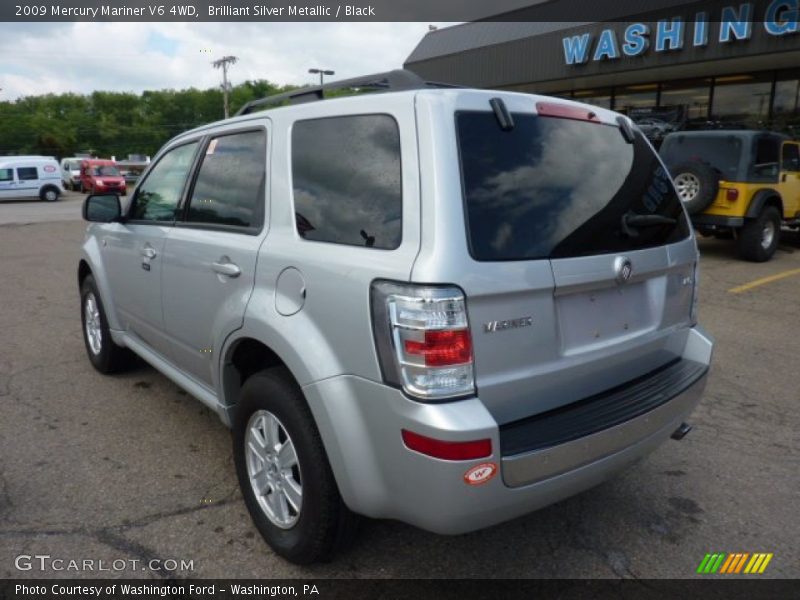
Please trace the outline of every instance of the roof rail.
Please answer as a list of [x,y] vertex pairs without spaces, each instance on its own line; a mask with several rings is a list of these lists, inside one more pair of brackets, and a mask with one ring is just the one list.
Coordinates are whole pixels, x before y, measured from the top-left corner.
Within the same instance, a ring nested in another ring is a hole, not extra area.
[[285,103],[296,104],[324,100],[326,90],[336,90],[354,88],[371,88],[381,91],[396,91],[422,89],[430,87],[439,88],[455,88],[460,86],[442,83],[428,82],[409,70],[397,69],[391,71],[327,83],[317,86],[308,86],[287,92],[273,95],[248,102],[237,112],[235,116],[247,115],[259,107]]

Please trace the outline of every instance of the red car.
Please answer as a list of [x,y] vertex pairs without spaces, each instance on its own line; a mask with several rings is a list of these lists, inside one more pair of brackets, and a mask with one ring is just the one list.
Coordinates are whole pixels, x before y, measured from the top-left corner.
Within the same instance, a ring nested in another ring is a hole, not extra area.
[[122,195],[126,195],[127,189],[125,180],[118,169],[114,161],[110,160],[96,159],[90,159],[81,161],[80,172],[80,187],[82,192],[87,193],[116,193]]

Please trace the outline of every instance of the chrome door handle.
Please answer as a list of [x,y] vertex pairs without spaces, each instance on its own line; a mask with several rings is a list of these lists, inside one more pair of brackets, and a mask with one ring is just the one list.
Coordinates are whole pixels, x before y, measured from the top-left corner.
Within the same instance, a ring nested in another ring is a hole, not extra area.
[[212,265],[213,270],[218,273],[232,278],[238,277],[241,273],[241,269],[235,264],[231,262],[213,262]]
[[152,259],[156,257],[157,253],[154,248],[150,247],[151,246],[147,246],[143,248],[142,247],[141,254],[142,256],[148,259]]

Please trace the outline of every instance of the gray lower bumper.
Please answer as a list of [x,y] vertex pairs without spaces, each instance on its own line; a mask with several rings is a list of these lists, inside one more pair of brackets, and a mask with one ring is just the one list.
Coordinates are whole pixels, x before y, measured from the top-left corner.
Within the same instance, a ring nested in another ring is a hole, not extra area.
[[518,487],[555,476],[565,472],[570,471],[618,452],[652,436],[668,436],[679,426],[685,416],[692,411],[699,401],[705,388],[706,378],[705,373],[681,393],[649,412],[618,425],[584,437],[546,449],[503,458],[502,467],[504,482],[510,487]]

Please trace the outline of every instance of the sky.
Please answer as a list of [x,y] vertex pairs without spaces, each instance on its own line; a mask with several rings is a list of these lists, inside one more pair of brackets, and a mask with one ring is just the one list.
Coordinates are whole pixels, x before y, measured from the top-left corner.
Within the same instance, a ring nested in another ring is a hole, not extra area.
[[228,70],[233,85],[249,79],[266,79],[279,84],[306,84],[318,82],[317,76],[308,74],[308,68],[319,67],[337,71],[333,80],[399,68],[428,30],[426,23],[0,23],[0,100],[13,100],[21,96],[68,92],[87,94],[93,91],[134,91],[194,87],[202,89],[220,85],[222,72],[211,67],[211,62],[226,55],[238,56],[239,61]]

